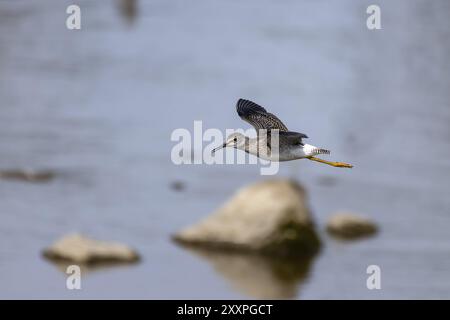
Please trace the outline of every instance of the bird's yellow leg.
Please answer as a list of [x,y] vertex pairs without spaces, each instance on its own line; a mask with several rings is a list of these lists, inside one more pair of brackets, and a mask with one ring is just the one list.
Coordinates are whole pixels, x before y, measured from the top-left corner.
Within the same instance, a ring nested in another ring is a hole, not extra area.
[[352,168],[353,166],[353,165],[341,162],[333,162],[324,160],[319,158],[314,157],[310,156],[312,157],[307,157],[307,159],[318,162],[322,163],[335,167]]

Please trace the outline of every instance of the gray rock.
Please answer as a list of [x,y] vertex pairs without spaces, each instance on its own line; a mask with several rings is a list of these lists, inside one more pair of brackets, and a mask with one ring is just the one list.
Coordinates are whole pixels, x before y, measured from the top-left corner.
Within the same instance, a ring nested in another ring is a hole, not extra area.
[[351,213],[336,213],[328,220],[327,225],[327,231],[332,235],[344,238],[355,238],[367,236],[372,235],[376,233],[378,229],[376,224],[372,221],[365,217]]
[[301,186],[291,180],[268,180],[241,189],[237,194],[214,213],[200,222],[177,233],[173,238],[178,242],[183,244],[206,248],[225,250],[244,251],[278,255],[304,255],[314,253],[318,250],[320,244],[306,201],[305,191]]
[[59,261],[68,261],[86,265],[105,262],[134,262],[139,260],[139,255],[133,250],[127,246],[119,243],[94,240],[79,234],[70,234],[59,240],[48,248],[44,250],[43,255],[49,259]]

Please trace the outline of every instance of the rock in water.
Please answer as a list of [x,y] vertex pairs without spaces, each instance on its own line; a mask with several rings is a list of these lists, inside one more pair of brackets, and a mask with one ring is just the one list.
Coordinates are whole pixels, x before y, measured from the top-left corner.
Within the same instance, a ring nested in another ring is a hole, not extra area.
[[215,249],[255,252],[269,254],[291,256],[312,254],[316,252],[321,244],[316,232],[306,201],[305,191],[301,186],[291,180],[267,180],[242,189],[222,207],[210,216],[197,224],[182,230],[174,236],[175,240],[183,244]]
[[105,242],[92,239],[86,237],[78,234],[72,234],[66,236],[59,240],[43,252],[44,256],[52,260],[59,260],[68,261],[81,264],[90,264],[106,262],[134,262],[139,260],[139,256],[136,252],[125,245],[113,242]]
[[42,170],[38,171],[30,169],[15,169],[17,170],[11,169],[13,170],[0,170],[0,180],[3,179],[16,180],[34,182],[45,182],[49,181],[54,178],[55,174],[54,172],[47,170]]
[[357,238],[372,235],[377,232],[377,228],[376,224],[367,218],[355,214],[349,213],[337,213],[330,218],[327,223],[327,231],[331,234],[339,237],[351,239],[352,238]]

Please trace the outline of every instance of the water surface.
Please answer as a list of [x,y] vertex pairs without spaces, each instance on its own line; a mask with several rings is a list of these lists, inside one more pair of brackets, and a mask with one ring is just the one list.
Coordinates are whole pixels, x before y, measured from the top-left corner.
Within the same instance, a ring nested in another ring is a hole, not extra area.
[[[450,298],[450,126],[450,63],[450,24],[448,16],[450,5],[447,1],[378,1],[382,9],[382,30],[370,31],[365,26],[367,1],[189,1],[78,1],[82,9],[82,30],[72,31],[65,29],[65,10],[70,1],[0,1],[0,169],[50,170],[56,174],[50,181],[32,183],[20,180],[0,180],[0,298],[251,298],[255,297],[292,298],[360,298],[369,299]],[[282,118],[290,129],[307,133],[312,144],[331,149],[333,159],[354,163],[354,170],[341,170],[306,161],[283,163],[278,176],[296,178],[307,188],[312,212],[321,231],[329,215],[341,209],[365,214],[379,223],[381,231],[376,237],[356,242],[339,242],[322,233],[325,245],[318,257],[290,271],[289,264],[274,265],[274,261],[184,250],[171,242],[169,235],[207,215],[229,198],[238,188],[262,179],[257,166],[175,166],[170,160],[170,133],[176,128],[193,129],[193,120],[202,120],[205,128],[247,128],[235,113],[234,104],[240,96],[257,101]],[[100,239],[121,241],[135,247],[144,258],[141,264],[87,271],[80,291],[68,291],[65,286],[66,275],[56,266],[40,257],[41,250],[61,236],[74,230]],[[382,267],[382,290],[366,289],[366,267],[372,263]],[[186,188],[178,192],[170,186],[180,180]]]

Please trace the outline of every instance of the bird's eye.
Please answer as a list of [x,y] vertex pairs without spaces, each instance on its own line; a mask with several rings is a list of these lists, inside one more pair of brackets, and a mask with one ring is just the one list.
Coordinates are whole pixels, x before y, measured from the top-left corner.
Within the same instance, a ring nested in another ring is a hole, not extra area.
[[237,138],[235,136],[234,141],[235,142],[237,142]]

